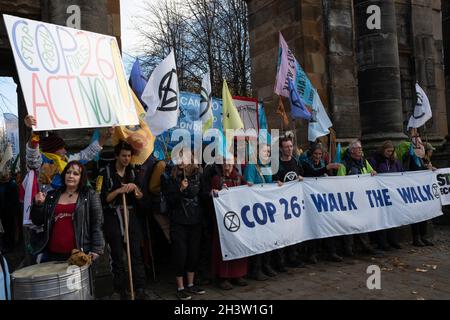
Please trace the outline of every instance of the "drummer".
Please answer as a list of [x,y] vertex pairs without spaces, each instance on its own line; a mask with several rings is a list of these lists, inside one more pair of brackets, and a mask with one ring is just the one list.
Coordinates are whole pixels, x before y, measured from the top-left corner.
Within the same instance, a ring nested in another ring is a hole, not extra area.
[[36,225],[44,225],[44,237],[41,244],[36,250],[35,254],[44,253],[43,261],[63,261],[68,259],[73,249],[78,249],[90,255],[93,261],[103,252],[104,240],[102,230],[103,216],[101,202],[98,194],[87,187],[87,173],[85,168],[79,161],[70,161],[61,174],[62,178],[62,186],[45,194],[41,192],[37,193],[35,197],[31,215],[32,222]]

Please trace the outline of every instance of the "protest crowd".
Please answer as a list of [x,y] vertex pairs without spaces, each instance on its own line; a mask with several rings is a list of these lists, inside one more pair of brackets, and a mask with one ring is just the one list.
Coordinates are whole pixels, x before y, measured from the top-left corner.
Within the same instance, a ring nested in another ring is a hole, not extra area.
[[[294,131],[284,130],[277,140],[258,141],[258,161],[237,163],[239,148],[224,146],[222,153],[214,155],[226,161],[221,163],[200,161],[196,164],[194,152],[171,149],[159,138],[164,147],[156,149],[155,137],[177,126],[179,106],[176,97],[172,99],[157,92],[168,69],[176,68],[172,52],[153,72],[148,82],[136,90],[136,83],[129,88],[138,115],[140,135],[123,123],[113,126],[104,125],[97,137],[81,151],[72,154],[57,128],[43,130],[39,118],[31,113],[20,121],[29,129],[30,137],[26,145],[26,170],[19,179],[12,175],[7,161],[0,169],[0,232],[2,253],[13,250],[19,234],[23,232],[26,258],[21,267],[55,261],[65,261],[80,266],[88,264],[94,269],[103,254],[110,262],[114,290],[121,299],[148,299],[149,269],[155,269],[155,257],[161,258],[156,266],[170,273],[175,280],[174,297],[186,301],[197,295],[208,294],[205,285],[216,285],[223,290],[231,290],[237,286],[247,286],[250,281],[263,281],[294,268],[301,268],[324,259],[338,263],[357,254],[378,254],[384,251],[399,250],[404,246],[399,228],[378,229],[372,232],[343,234],[331,237],[313,238],[303,242],[280,246],[271,251],[263,250],[235,259],[225,259],[222,234],[219,229],[224,215],[215,206],[214,199],[236,188],[255,188],[265,184],[280,188],[294,184],[303,184],[305,179],[338,176],[380,175],[410,171],[435,171],[432,163],[433,145],[422,141],[419,127],[424,123],[408,125],[409,140],[398,144],[388,140],[383,142],[373,154],[364,153],[361,140],[351,141],[345,148],[333,143],[334,153],[330,153],[333,142],[329,139],[331,124],[318,94],[305,75],[295,77],[295,72],[303,72],[300,66],[294,67],[294,77],[288,78],[287,54],[293,56],[284,43],[275,92],[290,99],[292,119],[307,119],[313,127],[307,143],[300,144]],[[222,130],[245,128],[224,80],[222,99]],[[211,85],[207,74],[203,81],[199,118],[205,128],[212,128]],[[411,224],[412,246],[434,246],[429,233],[429,220]],[[298,92],[298,79],[308,80],[308,92]],[[278,171],[267,173],[274,156],[279,159]],[[284,121],[287,117],[280,99],[279,113]],[[177,84],[166,92],[179,94]],[[204,142],[202,150],[209,145]],[[109,151],[110,157],[103,156]]]
[[[213,282],[222,290],[231,290],[235,286],[247,286],[249,280],[263,281],[280,273],[287,272],[287,268],[303,268],[307,264],[316,264],[320,258],[338,262],[359,252],[369,254],[401,249],[399,230],[395,228],[364,234],[349,235],[308,241],[246,258],[224,261],[222,257],[213,199],[221,189],[244,185],[272,183],[281,186],[291,180],[302,184],[303,177],[312,177],[369,174],[373,175],[392,172],[432,170],[431,158],[434,148],[429,144],[423,144],[415,129],[411,140],[413,153],[407,152],[401,160],[396,158],[392,141],[384,141],[372,158],[365,158],[360,140],[351,142],[339,163],[330,161],[326,150],[320,142],[311,143],[310,148],[301,154],[294,154],[293,136],[286,135],[279,138],[279,150],[271,150],[269,145],[265,146],[261,163],[244,165],[234,164],[192,164],[192,154],[183,154],[178,165],[167,159],[158,160],[152,154],[147,161],[151,165],[135,166],[130,163],[134,151],[131,145],[122,140],[114,146],[115,160],[102,167],[98,176],[88,177],[86,166],[113,133],[114,129],[110,129],[96,141],[77,154],[67,155],[64,141],[56,133],[41,137],[33,134],[27,146],[27,167],[38,173],[30,217],[37,229],[32,231],[29,246],[33,263],[52,261],[65,261],[71,258],[74,248],[82,251],[94,262],[100,254],[109,254],[115,289],[123,300],[129,298],[126,264],[124,260],[124,202],[128,209],[128,237],[134,289],[137,299],[146,299],[146,270],[145,224],[142,217],[156,223],[165,237],[160,239],[171,249],[170,268],[176,278],[176,296],[183,301],[196,294],[205,294],[205,290],[198,285]],[[10,222],[19,206],[18,188],[7,172],[3,171],[1,178],[1,219],[3,227],[2,246],[6,251],[12,248],[16,226]],[[427,235],[428,221],[411,225],[413,246],[432,246],[433,242]],[[280,152],[280,168],[274,175],[263,175],[260,168],[266,164],[269,152]],[[24,120],[30,128],[36,122],[31,115]],[[152,244],[155,248],[161,244],[157,242]],[[100,188],[95,182],[102,181]],[[110,248],[105,251],[105,243]]]

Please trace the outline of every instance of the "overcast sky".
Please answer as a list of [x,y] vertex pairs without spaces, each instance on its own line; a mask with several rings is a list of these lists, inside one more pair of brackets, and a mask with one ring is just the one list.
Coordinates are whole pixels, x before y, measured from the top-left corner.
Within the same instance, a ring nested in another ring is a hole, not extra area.
[[145,3],[155,3],[159,0],[148,0],[144,1],[140,0],[120,0],[121,8],[121,30],[122,50],[127,53],[134,55],[139,55],[139,33],[134,29],[133,22],[138,17],[142,14]]

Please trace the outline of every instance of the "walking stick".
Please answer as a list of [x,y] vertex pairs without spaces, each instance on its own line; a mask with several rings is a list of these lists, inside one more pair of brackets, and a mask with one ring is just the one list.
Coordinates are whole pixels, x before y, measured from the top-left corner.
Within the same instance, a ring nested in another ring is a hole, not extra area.
[[124,214],[125,234],[126,247],[127,253],[127,257],[129,274],[129,278],[131,295],[131,300],[134,300],[134,292],[132,276],[131,259],[130,253],[129,234],[129,219],[128,211],[125,194],[122,194],[122,198],[124,210]]

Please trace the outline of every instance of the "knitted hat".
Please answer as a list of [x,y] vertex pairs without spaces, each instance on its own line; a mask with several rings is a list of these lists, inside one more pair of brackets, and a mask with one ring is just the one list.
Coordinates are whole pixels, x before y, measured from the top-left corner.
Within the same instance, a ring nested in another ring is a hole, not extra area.
[[437,149],[433,147],[432,144],[428,143],[426,143],[425,146],[425,151],[433,150],[433,151]]
[[55,153],[56,151],[61,149],[65,147],[65,144],[62,138],[55,134],[49,134],[49,136],[40,139],[40,147],[43,152],[50,153]]

